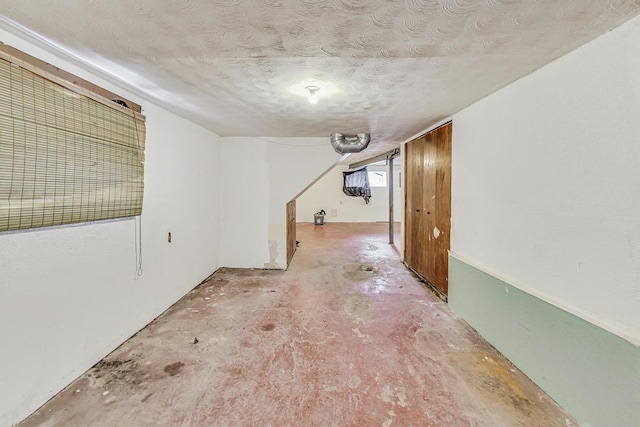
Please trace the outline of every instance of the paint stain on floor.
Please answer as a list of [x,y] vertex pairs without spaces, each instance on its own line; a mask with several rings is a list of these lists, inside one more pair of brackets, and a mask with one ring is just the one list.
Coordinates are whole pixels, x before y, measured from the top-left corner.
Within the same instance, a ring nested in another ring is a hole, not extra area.
[[247,426],[251,425],[310,426],[512,426],[578,426],[573,419],[459,318],[452,314],[446,304],[431,293],[402,265],[396,251],[386,243],[386,224],[325,224],[322,228],[307,224],[298,226],[299,247],[288,272],[222,268],[150,324],[93,367],[19,426]]

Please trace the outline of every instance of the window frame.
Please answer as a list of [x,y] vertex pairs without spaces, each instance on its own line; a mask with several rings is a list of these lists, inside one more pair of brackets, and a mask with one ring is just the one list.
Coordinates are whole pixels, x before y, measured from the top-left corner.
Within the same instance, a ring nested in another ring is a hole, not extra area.
[[[388,186],[388,180],[387,171],[368,170],[369,187],[374,188],[387,188]],[[372,174],[379,174],[383,176],[384,181],[384,185],[377,185],[376,183],[376,179],[372,179]]]

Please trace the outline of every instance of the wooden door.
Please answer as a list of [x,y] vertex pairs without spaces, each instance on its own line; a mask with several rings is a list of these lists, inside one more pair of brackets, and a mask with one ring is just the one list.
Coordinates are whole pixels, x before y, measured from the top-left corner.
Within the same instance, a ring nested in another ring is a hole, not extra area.
[[423,246],[424,241],[418,237],[423,233],[424,224],[422,223],[423,217],[421,213],[423,206],[424,181],[422,175],[408,172],[423,169],[425,137],[423,137],[407,144],[405,156],[406,172],[407,170],[405,184],[406,188],[405,205],[405,261],[413,270],[418,270],[422,264],[422,254],[424,250]]
[[436,207],[436,193],[435,176],[436,152],[434,132],[429,132],[425,137],[424,159],[422,165],[422,173],[416,175],[423,180],[423,187],[422,208],[421,213],[423,226],[420,231],[419,237],[424,240],[424,249],[421,254],[421,265],[417,266],[417,273],[433,285],[434,283],[431,279],[435,276],[436,243],[432,233]]
[[450,247],[451,185],[451,122],[430,132],[422,137],[408,143],[406,147],[405,252],[405,261],[409,267],[445,296],[448,291],[448,251]]
[[451,213],[451,169],[452,139],[452,125],[450,123],[435,130],[434,141],[436,154],[435,169],[436,204],[433,218],[431,233],[434,244],[434,262],[433,283],[443,294],[448,294],[448,252],[450,248]]
[[286,204],[286,215],[287,251],[287,267],[288,267],[292,259],[297,247],[296,240],[296,203],[295,199]]

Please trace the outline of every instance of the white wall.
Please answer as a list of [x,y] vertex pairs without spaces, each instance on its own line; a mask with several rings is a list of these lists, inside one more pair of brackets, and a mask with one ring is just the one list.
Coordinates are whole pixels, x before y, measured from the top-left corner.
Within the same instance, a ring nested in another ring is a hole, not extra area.
[[485,270],[525,290],[628,339],[640,342],[640,172],[640,19],[637,18],[473,105],[453,117],[452,233],[451,250]]
[[[154,318],[219,267],[220,234],[219,161],[219,137],[146,101],[117,88],[1,30],[0,40],[140,103],[147,118],[147,135],[145,173],[145,193],[142,220],[143,276],[135,280],[134,220],[123,220],[0,235],[0,425],[11,425],[28,415],[74,379]],[[167,231],[173,233],[173,243],[167,243]]]
[[220,166],[222,181],[221,195],[223,208],[222,213],[221,236],[222,240],[221,265],[228,267],[241,267],[262,268],[264,263],[269,261],[268,237],[269,233],[269,206],[270,188],[268,179],[269,169],[267,162],[267,142],[258,139],[227,137],[222,139],[221,162]]
[[222,141],[222,241],[223,247],[221,265],[233,267],[268,268],[286,268],[286,204],[318,177],[337,162],[341,157],[332,149],[328,138],[271,138],[225,137]]
[[[326,211],[325,222],[369,222],[388,221],[389,196],[387,187],[371,187],[372,196],[368,205],[362,197],[352,197],[345,195],[343,191],[343,172],[348,170],[348,165],[339,165],[313,185],[297,199],[297,222],[314,222],[314,214],[322,209]],[[400,164],[394,164],[394,221],[399,223],[402,219],[402,207],[403,201],[400,183]],[[370,171],[388,171],[388,166],[370,165],[366,168]]]

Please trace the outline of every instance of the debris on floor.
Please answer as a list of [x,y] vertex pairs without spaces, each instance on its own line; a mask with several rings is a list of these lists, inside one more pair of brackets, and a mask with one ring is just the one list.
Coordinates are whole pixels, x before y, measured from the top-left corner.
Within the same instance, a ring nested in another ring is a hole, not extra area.
[[29,417],[19,426],[215,426],[275,425],[442,426],[574,427],[579,424],[448,308],[447,304],[428,291],[402,264],[397,253],[386,241],[388,230],[386,224],[351,224],[329,223],[320,228],[310,224],[298,225],[298,235],[305,239],[287,271],[222,268]]

